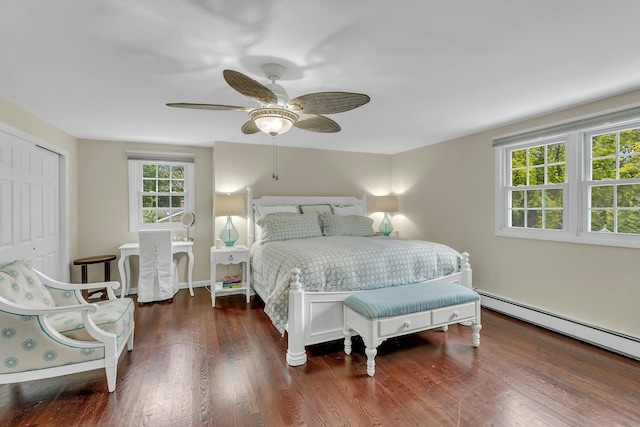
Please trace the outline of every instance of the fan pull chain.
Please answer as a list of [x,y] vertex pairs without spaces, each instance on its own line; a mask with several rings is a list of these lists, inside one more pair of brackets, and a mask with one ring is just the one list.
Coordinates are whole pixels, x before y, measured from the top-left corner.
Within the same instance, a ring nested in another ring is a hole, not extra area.
[[277,148],[276,135],[272,135],[272,157],[273,155],[272,162],[273,160],[272,169],[272,178],[277,181],[278,181],[278,159]]

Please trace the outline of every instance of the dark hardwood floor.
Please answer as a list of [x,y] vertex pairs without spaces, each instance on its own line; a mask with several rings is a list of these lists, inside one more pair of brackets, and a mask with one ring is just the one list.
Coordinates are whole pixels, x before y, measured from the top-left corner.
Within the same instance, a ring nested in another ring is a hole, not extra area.
[[58,378],[0,386],[0,426],[188,426],[192,425],[243,426],[263,425],[354,426],[640,426],[640,363],[484,309],[483,313],[480,349],[471,347],[470,327],[452,326],[448,332],[429,331],[386,341],[379,348],[375,377],[367,377],[363,344],[355,338],[353,355],[344,356],[341,341],[308,348],[309,361],[302,367],[288,367],[285,362],[286,342],[271,325],[256,297],[247,306],[242,295],[219,297],[215,310],[210,307],[210,294],[203,288],[197,288],[193,299],[182,289],[171,304],[161,303],[136,307],[136,333],[134,350],[120,357],[116,392],[108,394],[104,371],[100,370]]

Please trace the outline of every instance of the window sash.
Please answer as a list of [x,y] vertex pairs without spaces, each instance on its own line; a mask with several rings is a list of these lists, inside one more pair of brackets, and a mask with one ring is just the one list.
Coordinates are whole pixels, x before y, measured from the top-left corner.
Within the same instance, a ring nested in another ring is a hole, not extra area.
[[[136,232],[143,229],[152,229],[167,228],[175,230],[183,230],[180,221],[173,221],[171,217],[181,211],[193,211],[195,206],[194,193],[194,163],[184,161],[184,155],[173,161],[166,155],[169,153],[163,153],[162,160],[155,161],[147,157],[141,159],[133,157],[129,159],[129,232]],[[182,178],[172,178],[170,173],[169,178],[160,178],[157,169],[154,178],[147,177],[143,179],[143,167],[150,164],[157,165],[174,166],[178,165],[184,167],[184,174]],[[183,208],[171,206],[171,200],[169,200],[170,206],[159,206],[156,198],[156,206],[144,207],[144,196],[159,197],[183,197]],[[182,187],[183,191],[158,191],[158,181],[166,181],[170,181],[170,189],[172,180],[183,181]],[[168,213],[166,221],[156,222],[145,222],[145,212],[149,215],[154,215],[148,212],[161,212]],[[156,180],[155,191],[143,191],[143,180]]]

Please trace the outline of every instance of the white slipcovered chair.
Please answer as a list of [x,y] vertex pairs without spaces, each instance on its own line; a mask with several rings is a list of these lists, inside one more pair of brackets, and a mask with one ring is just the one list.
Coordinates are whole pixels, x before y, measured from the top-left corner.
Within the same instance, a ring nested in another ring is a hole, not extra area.
[[[120,286],[118,282],[75,284],[64,283],[50,278],[32,268],[27,261],[19,260],[0,266],[0,385],[59,376],[102,368],[106,370],[108,388],[109,392],[115,391],[118,360],[126,344],[129,351],[133,350],[134,328],[134,304],[131,298],[117,299],[113,291]],[[82,298],[81,290],[97,287],[106,287],[109,300],[90,304]]]
[[140,230],[139,233],[139,271],[137,293],[138,297],[137,299],[139,304],[155,301],[160,301],[171,300],[178,291],[178,285],[177,268],[173,258],[171,230]]

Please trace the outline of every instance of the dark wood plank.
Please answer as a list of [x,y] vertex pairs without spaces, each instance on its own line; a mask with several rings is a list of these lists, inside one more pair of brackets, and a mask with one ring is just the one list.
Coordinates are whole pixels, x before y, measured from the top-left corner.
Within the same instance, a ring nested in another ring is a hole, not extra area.
[[0,386],[0,426],[44,425],[150,425],[288,426],[437,425],[477,426],[481,425],[622,426],[640,425],[640,363],[635,361],[484,309],[480,349],[471,347],[471,328],[455,325],[447,332],[429,331],[389,340],[379,346],[375,377],[367,377],[363,343],[355,337],[352,356],[344,355],[340,341],[309,347],[307,365],[291,368],[285,363],[286,339],[280,336],[267,318],[258,298],[247,305],[242,295],[217,298],[215,310],[210,307],[210,296],[204,288],[197,288],[193,299],[182,289],[171,303],[157,303],[136,307],[135,351],[123,354],[119,362],[116,392],[108,394],[104,372],[100,370],[52,379]]

